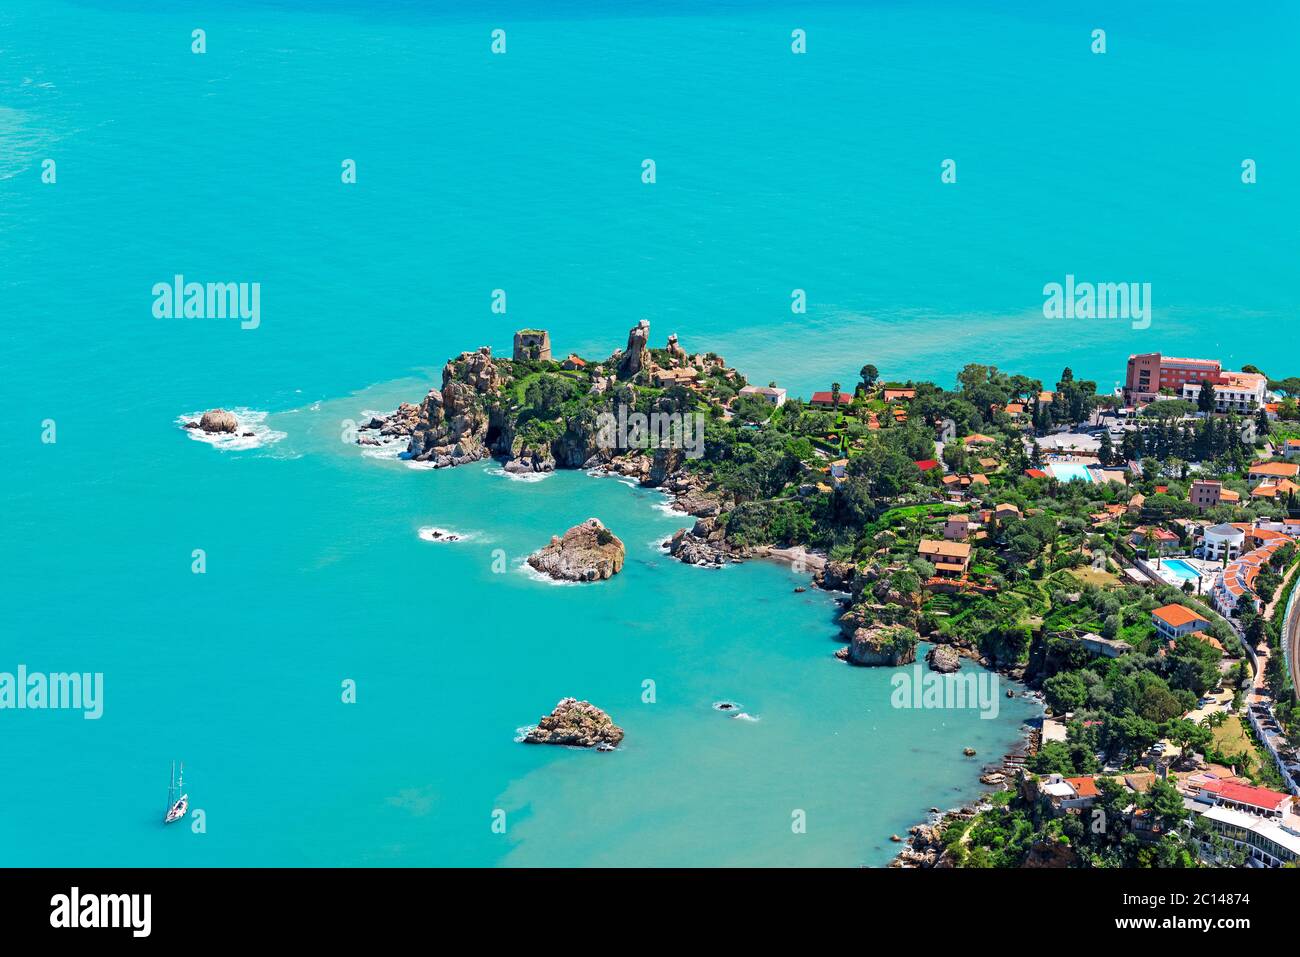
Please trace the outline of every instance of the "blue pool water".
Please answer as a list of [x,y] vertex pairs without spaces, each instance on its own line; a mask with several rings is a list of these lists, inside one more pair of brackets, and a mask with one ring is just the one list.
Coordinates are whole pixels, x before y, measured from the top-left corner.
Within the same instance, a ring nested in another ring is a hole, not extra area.
[[1162,567],[1171,571],[1179,578],[1187,580],[1195,580],[1200,578],[1200,573],[1193,567],[1184,561],[1176,559],[1167,559],[1162,562]]
[[1060,481],[1079,481],[1092,482],[1093,478],[1086,466],[1078,463],[1057,462],[1050,465],[1049,471]]

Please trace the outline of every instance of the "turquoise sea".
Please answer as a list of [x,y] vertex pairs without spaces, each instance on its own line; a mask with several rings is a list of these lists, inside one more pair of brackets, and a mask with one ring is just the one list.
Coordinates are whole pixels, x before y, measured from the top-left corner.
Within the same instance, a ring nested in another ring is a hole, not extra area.
[[[1031,704],[1005,699],[999,716],[890,708],[890,673],[835,662],[833,602],[782,566],[756,562],[712,572],[664,559],[655,543],[680,525],[657,494],[576,471],[525,484],[476,466],[436,473],[366,456],[343,440],[347,420],[422,396],[449,355],[485,344],[505,353],[516,327],[548,327],[558,353],[609,354],[638,319],[766,380],[805,394],[874,361],[888,378],[950,378],[968,360],[1055,379],[1064,364],[1110,387],[1131,351],[1207,355],[1285,375],[1295,350],[1296,7],[1265,2],[1240,15],[1207,3],[1102,4],[972,3],[221,3],[8,0],[0,9],[0,364],[8,422],[1,431],[0,670],[104,672],[104,715],[0,710],[0,864],[884,865],[895,850],[888,835],[979,792],[977,768],[1016,740]],[[595,587],[548,585],[518,569],[522,556],[588,515],[598,515],[630,548],[625,573]],[[1119,320],[1044,320],[1041,288],[1065,278],[1153,283],[1154,322],[1144,331]],[[261,325],[153,318],[151,287],[179,273],[193,280],[261,282]],[[629,735],[614,755],[524,747],[513,736],[570,693],[606,707]],[[226,451],[189,439],[177,419],[213,405],[254,410],[281,439]],[[159,825],[170,759],[183,757],[192,805],[206,813],[206,834]],[[420,540],[426,525],[473,534],[455,545]],[[711,710],[723,697],[741,703],[752,723]],[[507,30],[507,54],[490,54],[492,29]],[[808,53],[790,53],[794,28],[807,30]],[[790,312],[794,288],[808,291],[807,314]],[[342,160],[356,160],[357,184],[340,183]],[[1244,158],[1257,161],[1258,183],[1240,182]],[[1097,27],[1108,31],[1105,55],[1088,50]],[[507,315],[489,309],[496,288],[508,291]],[[206,551],[207,574],[191,574],[192,550]],[[959,179],[940,184],[940,162],[951,157]],[[657,183],[640,182],[644,158],[656,160]],[[339,701],[344,679],[357,682],[357,703]],[[190,52],[195,28],[206,30],[207,53]]]

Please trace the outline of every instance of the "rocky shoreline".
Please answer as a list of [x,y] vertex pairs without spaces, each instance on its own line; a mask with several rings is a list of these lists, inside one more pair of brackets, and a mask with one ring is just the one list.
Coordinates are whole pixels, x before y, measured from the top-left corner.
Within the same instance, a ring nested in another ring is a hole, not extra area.
[[894,835],[893,839],[905,845],[887,866],[891,868],[920,869],[954,867],[952,860],[942,840],[944,831],[953,824],[972,820],[980,813],[991,808],[994,794],[1012,788],[1015,775],[1024,758],[1037,752],[1036,733],[1031,730],[1005,755],[1001,765],[986,767],[980,776],[980,783],[993,788],[980,794],[976,801],[943,811],[936,807],[930,807],[927,820],[908,829],[906,840]]
[[[506,473],[518,476],[581,468],[593,474],[634,480],[639,486],[662,490],[673,509],[696,520],[691,526],[679,528],[664,545],[677,561],[714,570],[760,557],[789,563],[796,572],[809,572],[812,586],[841,595],[839,627],[846,644],[835,655],[851,665],[896,667],[914,662],[919,637],[934,641],[937,636],[917,630],[919,603],[893,586],[881,569],[833,560],[804,546],[741,545],[727,539],[724,516],[738,504],[724,491],[692,468],[682,447],[611,448],[598,439],[597,425],[590,413],[563,421],[563,432],[544,441],[522,435],[513,376],[532,367],[521,364],[521,340],[516,335],[515,358],[508,363],[493,358],[490,347],[465,352],[443,366],[441,388],[431,389],[419,404],[403,403],[388,416],[373,416],[358,430],[358,445],[405,444],[404,458],[442,469],[495,458]],[[527,560],[538,571],[564,581],[589,582],[608,579],[622,568],[626,548],[596,518],[569,529]],[[608,411],[631,396],[656,358],[648,346],[649,326],[644,320],[629,332],[627,347],[601,363],[592,364],[571,355],[562,368],[587,370],[591,397]],[[567,744],[613,750],[624,734],[599,708],[569,697],[522,738],[527,743]],[[940,839],[946,821],[973,816],[979,807],[956,808],[910,829],[907,845],[890,865],[898,867],[944,866]],[[1024,680],[1025,666],[988,660],[968,641],[937,642],[925,658],[934,672],[950,673],[959,670],[962,657],[1016,681]],[[687,355],[673,335],[660,359],[671,369],[690,377],[699,372],[722,377],[743,385],[744,379],[713,354]],[[551,357],[545,332],[531,331],[523,360]],[[988,769],[981,775],[981,783],[1003,785],[1008,775]]]

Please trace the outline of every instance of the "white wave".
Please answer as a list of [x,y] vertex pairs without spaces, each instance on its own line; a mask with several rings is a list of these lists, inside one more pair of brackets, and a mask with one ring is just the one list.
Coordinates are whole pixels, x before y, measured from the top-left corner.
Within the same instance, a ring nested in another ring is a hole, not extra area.
[[211,445],[223,451],[254,449],[275,443],[287,437],[285,432],[273,430],[264,423],[270,412],[252,410],[242,407],[227,410],[237,417],[238,430],[233,433],[207,433],[197,428],[187,429],[185,424],[199,421],[206,410],[182,415],[176,421],[191,439]]
[[652,507],[656,510],[664,514],[674,518],[679,519],[688,514],[686,511],[677,507],[675,502],[669,499],[666,499],[658,502],[652,503]]
[[[363,457],[391,461],[401,460],[403,454],[407,451],[407,441],[403,439],[389,441],[381,441],[379,445],[360,445]],[[419,466],[425,463],[414,463]]]
[[550,477],[555,473],[551,472],[532,472],[518,473],[506,471],[504,468],[487,468],[487,474],[505,477],[515,481],[528,482],[540,482]]
[[434,526],[425,526],[418,530],[419,537],[423,540],[436,543],[462,543],[475,540],[479,537],[478,533],[464,533]]
[[608,469],[602,466],[599,466],[584,472],[588,477],[604,479],[613,479],[630,488],[638,489],[642,487],[639,480],[619,472]]
[[762,720],[758,717],[742,711],[733,716],[734,720],[755,723]]
[[516,569],[535,581],[550,585],[561,586],[574,586],[583,584],[579,582],[552,578],[551,576],[532,567],[525,558],[521,559]]
[[527,735],[536,729],[538,725],[529,725],[517,728],[514,740],[515,743],[523,743]]

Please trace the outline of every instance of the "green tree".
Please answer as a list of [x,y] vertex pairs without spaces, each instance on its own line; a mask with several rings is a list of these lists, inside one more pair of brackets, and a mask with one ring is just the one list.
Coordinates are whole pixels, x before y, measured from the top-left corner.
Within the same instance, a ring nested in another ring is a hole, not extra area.
[[1057,673],[1043,682],[1043,690],[1046,700],[1052,711],[1058,714],[1075,711],[1084,705],[1087,695],[1086,685],[1078,672],[1069,671]]
[[1197,398],[1197,409],[1202,413],[1209,414],[1214,412],[1216,403],[1215,388],[1211,382],[1207,381],[1202,383]]

